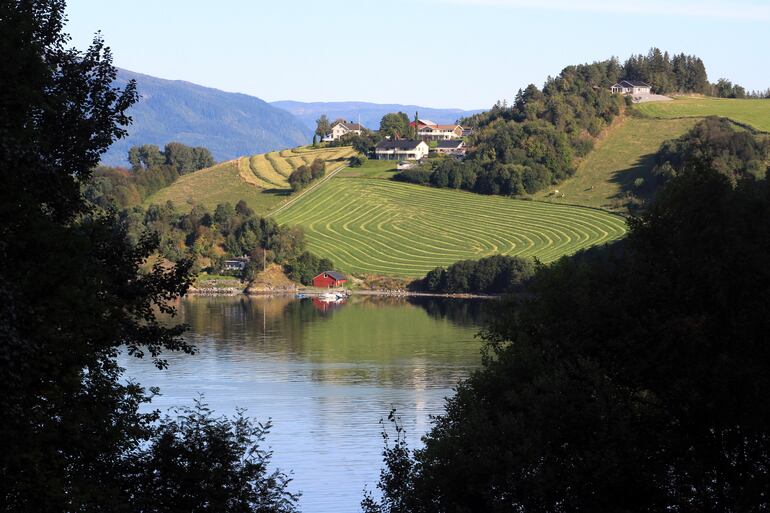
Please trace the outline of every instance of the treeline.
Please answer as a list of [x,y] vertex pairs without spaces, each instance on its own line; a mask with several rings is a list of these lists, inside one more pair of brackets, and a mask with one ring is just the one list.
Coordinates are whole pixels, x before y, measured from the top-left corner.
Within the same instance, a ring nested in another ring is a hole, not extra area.
[[532,277],[535,271],[535,264],[533,260],[517,257],[495,255],[477,260],[468,260],[457,262],[445,268],[439,267],[429,272],[425,277],[410,284],[409,289],[414,290],[446,294],[463,293],[502,294],[520,292],[524,289],[525,282]]
[[651,48],[647,55],[633,55],[623,63],[620,79],[638,80],[651,84],[653,93],[662,94],[675,93],[691,93],[710,94],[711,90],[705,66],[702,60],[695,56],[681,54],[670,56],[668,52],[662,52],[657,48]]
[[128,158],[131,165],[131,170],[119,167],[99,166],[94,169],[92,179],[84,187],[84,195],[87,200],[103,208],[112,207],[123,208],[139,204],[149,196],[172,183],[182,175],[212,166],[215,162],[208,149],[201,147],[189,147],[180,143],[172,142],[165,145],[162,151],[155,145],[145,145],[132,147],[129,151]]
[[667,141],[660,148],[655,157],[655,166],[652,172],[657,187],[673,177],[680,175],[690,168],[697,167],[710,169],[726,176],[734,184],[743,179],[755,180],[764,178],[770,163],[770,137],[763,135],[755,135],[749,131],[738,128],[727,118],[710,117],[697,123],[690,131],[679,138]]
[[733,83],[729,80],[721,77],[716,83],[711,85],[710,91],[710,95],[722,98],[753,99],[770,99],[770,88],[763,91],[748,91],[742,86]]
[[325,174],[325,162],[317,158],[309,165],[301,165],[288,176],[288,181],[293,191],[298,191],[307,186],[311,181],[322,178]]
[[700,58],[682,53],[677,55],[669,56],[668,52],[662,52],[657,48],[651,48],[647,55],[634,55],[627,60],[622,67],[622,78],[627,79],[644,81],[652,86],[652,92],[660,94],[685,93],[694,93],[723,98],[770,98],[770,89],[763,91],[747,91],[743,86],[736,84],[725,78],[721,78],[715,83],[709,83],[705,66]]
[[321,259],[306,251],[306,242],[301,228],[280,226],[272,219],[258,216],[242,199],[234,206],[229,203],[220,203],[213,212],[198,204],[188,212],[180,212],[171,202],[161,205],[154,204],[145,209],[139,206],[124,210],[119,214],[131,241],[140,241],[144,233],[156,233],[159,239],[158,255],[172,262],[179,262],[189,258],[193,261],[196,269],[216,274],[223,272],[225,259],[247,256],[251,257],[241,277],[249,280],[262,269],[263,262],[281,264],[289,274],[289,278],[309,285],[314,276],[321,272],[333,269],[333,263],[326,259]]

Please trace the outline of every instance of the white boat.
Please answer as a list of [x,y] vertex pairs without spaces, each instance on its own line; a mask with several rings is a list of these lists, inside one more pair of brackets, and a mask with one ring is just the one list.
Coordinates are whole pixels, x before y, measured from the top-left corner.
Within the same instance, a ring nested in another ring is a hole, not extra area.
[[326,292],[319,295],[319,299],[323,301],[336,301],[340,299],[336,293],[330,292]]

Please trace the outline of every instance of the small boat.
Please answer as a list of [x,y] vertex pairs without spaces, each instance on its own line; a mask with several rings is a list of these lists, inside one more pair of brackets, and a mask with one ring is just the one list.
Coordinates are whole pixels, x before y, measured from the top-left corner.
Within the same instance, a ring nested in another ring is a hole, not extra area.
[[330,292],[326,292],[319,295],[319,299],[323,301],[336,301],[340,299],[336,293]]
[[310,297],[306,294],[302,293],[297,293],[295,297],[298,299],[304,299]]

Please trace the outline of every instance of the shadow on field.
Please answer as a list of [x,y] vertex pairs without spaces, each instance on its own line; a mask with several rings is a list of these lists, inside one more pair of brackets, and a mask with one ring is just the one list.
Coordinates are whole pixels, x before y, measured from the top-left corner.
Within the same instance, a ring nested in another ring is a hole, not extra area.
[[264,194],[268,194],[273,195],[279,197],[287,197],[291,195],[292,191],[291,189],[280,189],[274,188],[276,189],[266,189],[261,192]]
[[620,192],[613,197],[618,206],[626,207],[630,213],[636,213],[646,205],[653,197],[657,180],[652,174],[652,170],[655,165],[655,154],[651,153],[640,156],[634,164],[634,165],[628,168],[616,171],[612,175],[610,182],[618,184]]

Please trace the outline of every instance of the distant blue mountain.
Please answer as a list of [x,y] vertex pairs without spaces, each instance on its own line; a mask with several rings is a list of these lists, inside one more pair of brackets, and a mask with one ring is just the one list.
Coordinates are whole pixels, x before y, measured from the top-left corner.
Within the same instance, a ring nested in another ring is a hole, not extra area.
[[127,152],[132,145],[155,144],[161,147],[166,143],[174,141],[194,146],[203,146],[209,149],[217,161],[228,160],[239,156],[266,152],[306,144],[312,139],[312,130],[289,113],[256,97],[235,93],[229,93],[183,81],[166,80],[125,70],[119,68],[116,85],[123,86],[131,79],[135,79],[141,100],[128,111],[134,122],[128,128],[129,136],[113,144],[102,158],[102,162],[109,165],[127,165]]
[[386,113],[403,111],[412,119],[416,111],[421,119],[428,119],[439,124],[450,124],[462,117],[471,115],[483,111],[483,109],[478,110],[444,109],[423,107],[412,105],[390,104],[380,104],[364,102],[319,102],[275,101],[271,105],[286,110],[298,118],[311,130],[315,130],[316,120],[321,114],[326,114],[330,121],[340,118],[356,122],[360,121],[366,128],[377,129],[381,119]]

